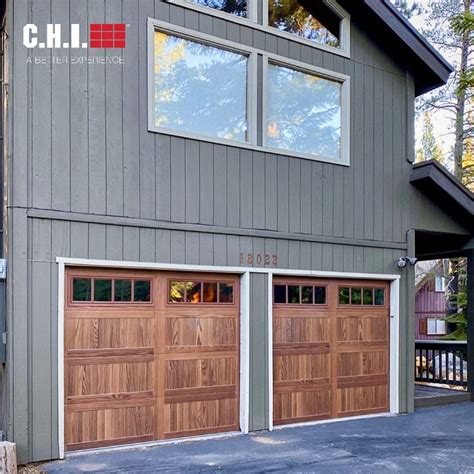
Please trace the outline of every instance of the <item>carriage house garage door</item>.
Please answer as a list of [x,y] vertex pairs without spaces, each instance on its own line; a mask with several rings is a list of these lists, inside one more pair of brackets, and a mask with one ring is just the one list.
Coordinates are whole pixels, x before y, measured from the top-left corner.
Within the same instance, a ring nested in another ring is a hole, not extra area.
[[69,268],[67,272],[67,294],[65,310],[65,436],[66,450],[81,449],[237,430],[239,426],[239,278],[227,275],[221,275],[109,270]]
[[274,278],[273,331],[273,367],[274,391],[273,404],[274,424],[284,424],[351,416],[389,411],[389,285],[384,282],[374,281],[294,279]]

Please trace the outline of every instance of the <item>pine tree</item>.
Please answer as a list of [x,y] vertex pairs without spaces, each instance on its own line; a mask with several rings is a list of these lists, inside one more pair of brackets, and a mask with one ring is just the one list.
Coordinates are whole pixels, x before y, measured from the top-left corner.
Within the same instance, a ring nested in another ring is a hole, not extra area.
[[442,149],[437,142],[434,132],[433,124],[431,120],[431,116],[429,112],[425,110],[423,118],[423,133],[421,139],[421,146],[417,149],[416,158],[416,162],[431,160],[435,160],[445,165]]

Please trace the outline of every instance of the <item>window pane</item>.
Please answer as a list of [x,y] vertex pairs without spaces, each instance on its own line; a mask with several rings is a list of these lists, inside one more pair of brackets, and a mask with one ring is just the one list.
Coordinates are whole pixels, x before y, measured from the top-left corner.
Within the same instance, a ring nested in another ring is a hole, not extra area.
[[363,304],[366,305],[373,305],[373,289],[369,288],[364,288],[363,291]]
[[91,301],[91,279],[87,278],[73,278],[73,293],[72,297],[73,301]]
[[360,288],[351,288],[351,304],[356,304],[358,305],[362,303],[361,290]]
[[437,334],[436,329],[436,320],[432,318],[428,318],[427,321],[427,330],[428,334]]
[[191,303],[200,303],[201,301],[201,282],[187,282],[186,285],[186,302]]
[[234,15],[242,17],[247,17],[247,0],[188,0],[194,3],[212,8]]
[[339,40],[340,34],[340,19],[333,10],[332,10],[320,0],[269,0],[268,5],[269,5],[268,18],[269,26],[321,44],[336,47],[340,46]]
[[131,302],[131,280],[114,280],[114,301],[121,302]]
[[300,287],[298,286],[289,285],[288,288],[288,303],[291,304],[299,304],[300,302]]
[[155,56],[154,81],[154,120],[157,127],[196,133],[202,135],[239,141],[247,141],[247,133],[247,57],[243,55],[155,31],[154,52]]
[[217,283],[204,283],[203,286],[203,299],[205,303],[217,303]]
[[377,287],[374,291],[375,295],[375,305],[378,305],[383,306],[385,303],[385,299],[384,297],[385,293],[384,289],[378,288]]
[[222,303],[233,303],[233,284],[229,283],[219,283],[219,302]]
[[301,289],[301,302],[304,304],[313,304],[313,287],[309,286],[303,286]]
[[269,64],[268,71],[268,107],[267,130],[267,143],[269,147],[314,155],[334,160],[340,159],[341,124],[341,83],[329,80],[281,66]]
[[185,290],[185,284],[184,282],[176,281],[171,281],[169,284],[169,302],[172,303],[177,303],[184,302]]
[[314,303],[317,304],[326,304],[326,287],[315,287],[314,291],[315,291]]
[[437,320],[437,334],[440,335],[445,335],[446,333],[446,321],[445,321],[441,319],[439,320]]
[[285,304],[286,302],[286,285],[274,285],[274,302],[276,303],[280,303]]
[[350,289],[348,288],[340,288],[339,291],[339,304],[349,304],[350,302]]
[[134,301],[139,302],[150,302],[151,298],[151,284],[149,280],[140,281],[136,280],[134,283]]
[[103,279],[94,279],[94,301],[112,301],[112,280],[108,279],[107,280]]

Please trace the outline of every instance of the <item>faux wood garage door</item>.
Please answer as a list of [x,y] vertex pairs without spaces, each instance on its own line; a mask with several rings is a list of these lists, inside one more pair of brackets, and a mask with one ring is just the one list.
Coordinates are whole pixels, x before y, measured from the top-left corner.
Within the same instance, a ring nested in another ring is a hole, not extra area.
[[371,281],[317,280],[313,279],[299,280],[274,278],[273,328],[274,424],[285,424],[389,411],[389,286],[386,282]]
[[239,278],[226,275],[207,275],[120,271],[69,268],[66,273],[65,342],[65,432],[66,450],[81,449],[228,431],[239,430]]

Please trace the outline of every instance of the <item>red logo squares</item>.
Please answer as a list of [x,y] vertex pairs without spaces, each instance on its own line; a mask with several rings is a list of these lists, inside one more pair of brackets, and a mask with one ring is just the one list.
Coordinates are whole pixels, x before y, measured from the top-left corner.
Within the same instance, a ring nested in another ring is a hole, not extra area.
[[125,48],[126,44],[126,24],[90,24],[90,31],[89,44],[90,48]]

